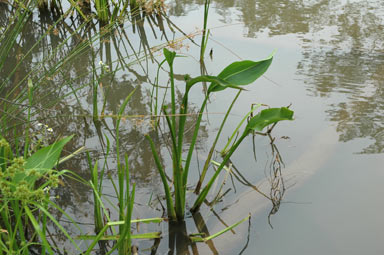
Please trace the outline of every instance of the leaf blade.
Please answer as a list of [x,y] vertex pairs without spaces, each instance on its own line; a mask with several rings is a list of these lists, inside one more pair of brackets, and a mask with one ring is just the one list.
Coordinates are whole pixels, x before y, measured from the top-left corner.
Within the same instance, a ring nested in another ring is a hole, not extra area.
[[282,107],[280,108],[272,108],[263,110],[255,116],[251,118],[246,127],[245,132],[257,131],[261,131],[267,126],[271,124],[273,124],[283,120],[293,120],[293,116],[294,112],[286,107]]
[[[220,78],[226,81],[231,84],[235,84],[238,86],[247,85],[253,82],[263,75],[267,70],[271,64],[273,59],[273,53],[271,56],[263,60],[257,61],[256,62],[249,60],[240,61],[234,62],[225,68],[223,70],[218,76]],[[208,90],[210,92],[215,92],[220,91],[225,89],[227,87],[220,86],[220,84],[215,83],[211,83]]]

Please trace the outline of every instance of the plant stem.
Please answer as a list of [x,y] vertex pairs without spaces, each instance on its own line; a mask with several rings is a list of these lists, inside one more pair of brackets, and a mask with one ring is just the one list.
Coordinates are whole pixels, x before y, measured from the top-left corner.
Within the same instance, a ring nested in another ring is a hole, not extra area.
[[173,206],[173,201],[168,183],[167,184],[167,179],[165,175],[165,172],[160,161],[159,157],[154,144],[152,140],[149,135],[146,135],[147,140],[149,141],[150,145],[155,161],[157,167],[163,184],[166,197],[168,216],[169,216],[171,220],[177,220],[175,210]]
[[224,158],[222,162],[208,183],[197,198],[192,208],[191,207],[191,212],[195,212],[198,211],[201,205],[204,201],[208,193],[214,182],[234,152],[240,144],[242,141],[247,135],[247,133],[243,133],[243,134],[239,139],[231,148]]
[[202,39],[200,49],[200,61],[203,61],[204,59],[204,55],[208,39],[207,26],[208,16],[209,10],[210,0],[205,0],[204,9],[204,21]]
[[200,125],[205,107],[209,97],[207,94],[200,109],[197,121],[195,127],[188,153],[185,164],[184,168],[183,177],[183,181],[185,184],[186,186],[188,176],[189,168],[192,157],[193,151],[194,151],[194,147],[196,143],[197,137],[200,127]]
[[212,156],[218,140],[220,136],[225,123],[234,104],[239,96],[241,92],[241,90],[239,90],[227,111],[225,116],[218,131],[215,139],[209,152],[208,156],[206,160],[201,174],[198,182],[195,189],[195,194],[198,194],[200,191],[201,186],[204,180],[209,165],[211,161]]

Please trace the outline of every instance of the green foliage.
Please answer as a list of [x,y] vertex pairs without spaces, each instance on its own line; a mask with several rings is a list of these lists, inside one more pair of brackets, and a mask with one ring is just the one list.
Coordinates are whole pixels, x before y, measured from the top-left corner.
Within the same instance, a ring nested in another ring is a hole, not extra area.
[[[50,145],[39,150],[32,155],[26,160],[25,165],[25,171],[15,175],[13,182],[17,184],[22,180],[26,181],[31,186],[33,186],[35,182],[39,177],[44,176],[48,172],[55,166],[58,161],[63,148],[68,142],[72,139],[73,135],[62,139]],[[31,172],[35,173],[37,174],[31,174]]]
[[246,127],[244,132],[249,133],[253,131],[261,131],[266,127],[269,125],[276,123],[283,120],[292,120],[293,118],[293,111],[292,111],[285,107],[281,107],[283,108],[272,108],[263,110],[255,116],[251,118]]
[[[185,93],[179,111],[181,111],[176,122],[176,111],[175,90],[173,68],[176,53],[168,50],[164,48],[164,56],[170,68],[171,98],[171,113],[168,113],[166,108],[163,109],[171,136],[172,144],[174,199],[171,194],[170,186],[167,181],[164,167],[160,163],[159,156],[149,135],[146,136],[150,143],[152,152],[163,183],[166,197],[168,214],[171,220],[182,220],[184,217],[185,202],[189,168],[192,155],[197,139],[201,120],[205,106],[211,93],[218,92],[230,88],[242,90],[242,86],[250,84],[260,77],[266,72],[272,61],[273,55],[263,60],[255,62],[250,60],[235,62],[226,67],[218,76],[209,76],[205,75],[192,78],[186,77]],[[251,119],[243,135],[230,149],[224,160],[207,185],[199,195],[191,211],[197,211],[206,197],[214,181],[242,140],[253,130],[258,130],[271,124],[276,123],[282,120],[292,119],[293,112],[286,108],[282,108],[278,110],[272,109],[265,110]],[[183,146],[183,138],[185,131],[185,125],[188,114],[188,95],[192,87],[196,84],[202,82],[211,82],[199,113],[185,163],[182,158]],[[233,103],[225,116],[219,132],[220,133],[224,124],[233,105]],[[205,174],[203,171],[202,177],[199,181],[198,186],[202,184]],[[219,133],[212,147],[214,148],[218,138]],[[211,152],[208,159],[210,161],[212,154]]]
[[203,27],[202,38],[200,48],[200,61],[202,61],[204,60],[204,56],[208,41],[209,35],[209,30],[207,30],[208,17],[210,4],[210,0],[205,0],[204,7],[204,14]]
[[222,170],[228,162],[230,158],[244,139],[254,130],[261,130],[268,125],[277,123],[283,120],[293,120],[293,111],[292,111],[285,107],[280,108],[275,108],[262,110],[259,114],[251,118],[243,133],[235,144],[230,148],[228,152],[225,156],[222,162],[209,181],[197,198],[191,210],[193,212],[198,210],[206,198],[207,195],[214,182]]
[[[41,247],[42,254],[55,252],[47,235],[47,223],[53,223],[73,245],[79,253],[83,253],[72,238],[49,211],[53,208],[66,216],[75,227],[76,223],[49,198],[49,190],[58,186],[61,176],[69,172],[54,170],[60,161],[59,157],[65,145],[71,140],[73,136],[63,138],[50,145],[44,144],[40,140],[34,145],[30,131],[36,107],[34,97],[45,78],[55,72],[59,72],[61,67],[80,54],[94,42],[102,39],[104,34],[110,32],[112,27],[126,17],[127,7],[131,5],[131,16],[137,15],[132,10],[139,11],[137,1],[121,1],[95,0],[96,16],[102,23],[107,24],[99,34],[82,42],[65,57],[46,70],[44,64],[55,56],[58,48],[65,46],[68,40],[64,41],[27,74],[18,81],[4,97],[10,104],[2,104],[4,114],[0,118],[1,125],[0,132],[4,130],[9,131],[8,118],[16,112],[22,112],[21,124],[26,127],[24,155],[20,157],[13,155],[11,146],[4,138],[0,137],[0,254],[29,254],[29,246],[34,245]],[[188,177],[191,161],[205,107],[211,94],[229,88],[236,89],[241,92],[244,86],[252,83],[266,72],[272,61],[272,56],[264,60],[255,62],[249,60],[232,63],[216,76],[203,75],[194,78],[186,77],[185,90],[180,108],[176,100],[176,91],[173,66],[177,56],[175,52],[164,49],[165,62],[169,65],[171,86],[171,106],[169,111],[165,106],[162,110],[165,115],[172,141],[172,160],[173,182],[168,184],[165,167],[161,164],[159,155],[151,138],[147,135],[164,188],[167,202],[168,217],[173,220],[183,220],[185,212]],[[99,241],[112,240],[116,241],[108,253],[109,255],[117,249],[119,254],[130,254],[131,238],[159,238],[160,232],[135,235],[131,235],[131,223],[138,222],[132,219],[133,204],[135,197],[135,184],[130,185],[130,172],[127,154],[124,159],[120,159],[120,139],[119,128],[124,111],[135,90],[126,97],[119,110],[115,123],[118,184],[111,179],[118,201],[118,206],[110,204],[117,209],[118,221],[110,220],[104,201],[111,202],[104,198],[102,187],[106,165],[102,166],[100,171],[98,161],[93,165],[89,156],[89,163],[91,178],[89,185],[93,190],[94,207],[95,235],[80,235],[79,239],[91,241],[84,254],[91,254]],[[216,172],[197,199],[192,210],[197,210],[205,199],[214,181],[242,140],[254,130],[260,131],[267,126],[283,120],[292,119],[293,112],[288,109],[278,108],[265,110],[250,120],[240,139],[232,146]],[[6,65],[8,54],[18,39],[34,7],[34,1],[26,1],[27,7],[21,1],[15,16],[0,37],[0,69]],[[187,156],[185,161],[183,157],[185,127],[188,116],[188,97],[190,91],[196,84],[209,81],[210,85],[202,103]],[[25,58],[30,57],[40,42],[52,29],[48,30],[22,58],[6,79],[0,83],[0,91],[6,91],[6,80],[18,71],[19,65]],[[100,121],[97,105],[100,80],[93,84],[93,113],[94,121]],[[71,0],[71,8],[68,14],[75,9],[85,20],[84,24],[70,35],[77,36],[77,32],[85,26],[91,17],[84,14],[78,3]],[[204,35],[202,41],[201,56],[202,60],[208,40],[206,33],[207,20],[210,1],[206,1],[204,21]],[[208,166],[217,141],[234,102],[227,111],[205,166]],[[249,217],[213,235],[196,241],[207,241],[233,228]],[[139,222],[160,222],[164,219],[144,219]],[[206,167],[198,184],[204,182]],[[108,146],[105,161],[109,154],[110,144],[107,137]],[[107,65],[102,65],[103,71],[109,72]],[[111,230],[113,234],[106,236],[107,230]],[[65,18],[64,13],[57,22]],[[154,112],[158,114],[157,104]],[[31,239],[36,241],[28,244]],[[77,97],[75,89],[73,95]],[[17,147],[13,151],[20,151]]]
[[[264,74],[267,70],[272,62],[273,56],[272,54],[271,56],[264,60],[258,61],[256,62],[248,60],[243,61],[235,62],[226,67],[217,77],[224,80],[228,83],[237,86],[243,85],[247,85],[253,82]],[[226,87],[216,83],[212,83],[208,89],[209,93],[224,90]]]
[[[9,144],[4,138],[0,138],[0,196],[1,200],[0,209],[0,227],[1,231],[0,240],[0,251],[4,251],[8,254],[18,254],[16,253],[28,254],[28,245],[26,241],[38,237],[41,242],[32,244],[40,246],[44,250],[53,255],[53,251],[46,237],[47,218],[53,218],[48,211],[49,205],[54,205],[49,196],[49,190],[58,186],[60,176],[67,173],[65,170],[61,171],[52,170],[57,163],[64,145],[69,142],[72,137],[67,137],[39,150],[29,157],[14,157]],[[53,222],[68,238],[68,240],[73,241],[63,227],[54,219]],[[76,248],[78,248],[74,242]]]
[[[0,191],[2,195],[11,199],[15,198],[15,199],[27,202],[31,200],[42,201],[45,197],[45,193],[42,189],[49,186],[52,187],[57,187],[59,181],[58,176],[61,174],[56,171],[52,170],[55,165],[58,161],[62,150],[64,146],[72,137],[72,136],[60,140],[35,152],[32,156],[26,159],[22,157],[7,158],[3,157],[3,163],[2,167],[4,170],[0,172]],[[36,187],[35,182],[43,177],[45,181],[40,187]],[[3,146],[1,150],[4,151],[10,146],[2,140]]]

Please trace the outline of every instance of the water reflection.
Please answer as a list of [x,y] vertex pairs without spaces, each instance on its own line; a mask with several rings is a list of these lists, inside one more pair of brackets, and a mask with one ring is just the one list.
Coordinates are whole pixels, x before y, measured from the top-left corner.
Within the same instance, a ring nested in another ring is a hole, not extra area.
[[[339,141],[348,141],[358,138],[366,138],[373,141],[368,147],[362,149],[360,153],[383,153],[383,104],[382,95],[383,91],[382,74],[384,59],[383,53],[384,45],[383,27],[384,1],[359,1],[325,0],[321,1],[289,0],[270,1],[260,0],[243,0],[237,1],[215,0],[211,11],[217,12],[222,18],[222,23],[232,23],[234,13],[244,25],[244,36],[257,38],[262,33],[272,37],[293,34],[300,39],[300,44],[296,48],[302,52],[303,59],[297,64],[297,72],[304,80],[311,95],[331,98],[332,102],[329,106],[327,112],[330,120],[337,123],[337,129],[340,134]],[[170,4],[170,10],[173,15],[184,15],[202,1],[186,0]]]
[[[384,105],[383,96],[383,76],[382,71],[384,67],[383,40],[382,28],[384,23],[380,16],[384,10],[384,6],[377,3],[366,4],[356,2],[343,5],[343,12],[335,17],[328,19],[323,19],[319,25],[326,27],[337,25],[337,31],[328,40],[322,41],[320,47],[313,49],[308,42],[304,45],[303,58],[298,65],[298,73],[303,75],[309,91],[316,96],[333,98],[338,93],[344,98],[333,100],[327,112],[330,120],[337,123],[337,130],[340,134],[339,140],[345,142],[358,138],[366,138],[374,142],[360,151],[363,153],[380,153],[384,151],[383,120]],[[373,12],[372,8],[379,8]]]
[[[143,135],[150,132],[159,152],[169,134],[153,132],[149,121],[151,114],[150,100],[149,96],[153,77],[147,76],[157,64],[152,64],[151,54],[157,50],[156,46],[164,41],[165,33],[174,34],[167,26],[171,23],[162,24],[162,16],[148,17],[135,16],[136,24],[106,28],[101,28],[96,24],[67,19],[56,23],[57,19],[53,16],[41,14],[31,16],[21,33],[20,38],[10,50],[5,67],[0,69],[0,118],[4,118],[6,110],[10,138],[15,134],[23,135],[21,126],[26,123],[28,103],[22,98],[26,88],[27,77],[32,78],[34,84],[39,84],[34,89],[34,101],[31,132],[34,132],[34,124],[41,122],[53,128],[55,135],[50,142],[61,136],[75,134],[74,138],[67,144],[65,153],[70,154],[83,145],[90,149],[93,160],[103,159],[108,138],[112,145],[111,151],[106,159],[111,175],[115,179],[116,159],[115,136],[116,114],[127,95],[136,88],[134,97],[129,101],[120,133],[121,150],[123,154],[128,154],[133,181],[140,186],[147,186],[148,182],[153,183],[150,192],[158,193],[159,181],[153,160],[151,151]],[[52,196],[58,198],[54,201],[72,217],[82,222],[92,223],[92,217],[89,211],[93,204],[91,190],[87,186],[69,178],[64,180],[64,185],[53,191]],[[85,155],[81,155],[66,162],[62,167],[73,171],[86,180],[90,179],[89,167]],[[14,10],[1,3],[0,9],[2,21],[6,21],[12,17]],[[56,212],[57,219],[74,235],[78,234],[71,224],[66,222],[63,213]],[[207,128],[202,124],[201,134],[207,138]],[[59,235],[56,240],[66,242],[65,236]],[[92,231],[92,227],[85,225],[84,232]],[[187,133],[185,141],[191,141],[191,133]],[[16,98],[20,98],[20,104],[11,104]],[[99,62],[103,62],[109,70],[103,69]],[[195,118],[189,118],[189,124],[195,123]],[[92,107],[95,100],[98,110]],[[140,61],[140,65],[131,65]],[[138,117],[131,118],[132,114]]]
[[[128,93],[136,89],[135,95],[128,105],[126,115],[137,115],[133,119],[127,116],[121,131],[121,151],[128,154],[134,181],[143,188],[153,183],[153,190],[161,184],[156,174],[151,152],[142,134],[149,133],[160,151],[164,150],[162,161],[166,164],[168,157],[162,144],[169,145],[169,135],[161,129],[157,132],[151,127],[150,85],[155,83],[151,77],[151,62],[157,60],[151,55],[160,37],[167,38],[173,35],[165,26],[169,23],[157,16],[150,18],[154,29],[144,22],[144,17],[137,16],[135,25],[128,27],[117,27],[112,33],[108,31],[100,38],[95,38],[95,32],[99,30],[98,24],[83,25],[68,21],[56,24],[56,17],[41,15],[30,20],[15,47],[11,49],[6,66],[0,70],[1,83],[7,85],[1,88],[1,95],[9,94],[11,98],[20,96],[26,84],[25,77],[31,73],[36,73],[34,79],[41,81],[41,91],[36,91],[36,95],[43,100],[36,103],[34,121],[43,121],[54,128],[57,135],[77,133],[66,148],[69,153],[84,145],[93,150],[93,159],[103,159],[107,137],[114,144],[115,118],[108,115],[116,114]],[[384,4],[380,1],[365,3],[324,0],[315,2],[300,0],[261,1],[243,0],[214,1],[216,11],[223,17],[222,22],[231,22],[231,6],[245,26],[244,34],[248,37],[256,37],[263,32],[271,36],[282,36],[295,33],[301,39],[302,57],[297,67],[297,73],[305,82],[309,94],[332,99],[327,111],[330,120],[336,122],[341,141],[349,141],[358,138],[367,138],[373,141],[362,153],[379,153],[384,151],[384,105],[383,78],[384,62],[382,29],[384,25],[382,18]],[[284,178],[281,172],[283,162],[277,149],[272,142],[269,171],[267,178],[268,188],[262,190],[245,178],[232,162],[232,175],[238,182],[255,190],[271,203],[269,218],[278,211],[285,194]],[[57,204],[79,219],[89,219],[88,211],[92,203],[92,196],[88,188],[68,179],[65,186],[56,190],[54,195],[59,197]],[[189,240],[186,222],[169,224],[169,241],[168,246],[170,254],[198,254],[198,247]],[[204,0],[192,1],[171,1],[169,8],[170,14],[181,16],[198,7]],[[66,163],[64,167],[75,171],[85,179],[89,179],[88,165],[85,158],[77,157]],[[193,221],[200,233],[211,234],[201,214],[194,214]],[[97,90],[98,119],[93,121],[92,96],[95,86]],[[24,106],[15,110],[15,126],[26,119]],[[0,7],[0,19],[3,25],[12,16],[11,9]],[[111,170],[115,169],[115,148],[112,149],[108,163]],[[208,138],[208,127],[203,125],[200,132],[203,142]],[[228,189],[218,195],[209,205],[216,203],[227,194]],[[210,253],[217,254],[217,249],[213,242],[207,242]],[[98,64],[100,60],[110,67],[110,72],[104,72]],[[228,226],[218,213],[211,211],[224,226]],[[150,55],[138,65],[132,67],[144,55]],[[189,132],[186,136],[186,144],[192,139]],[[188,120],[191,126],[196,120],[192,116]],[[6,106],[6,101],[0,99],[0,107]],[[38,43],[40,36],[48,31],[47,35]],[[236,202],[224,209],[237,207]],[[75,91],[77,96],[65,96]],[[66,99],[58,103],[57,97]],[[13,68],[24,58],[18,68]],[[43,66],[37,63],[46,60]],[[66,84],[62,88],[57,84]],[[31,48],[36,43],[38,47]],[[154,255],[157,248],[153,248]]]

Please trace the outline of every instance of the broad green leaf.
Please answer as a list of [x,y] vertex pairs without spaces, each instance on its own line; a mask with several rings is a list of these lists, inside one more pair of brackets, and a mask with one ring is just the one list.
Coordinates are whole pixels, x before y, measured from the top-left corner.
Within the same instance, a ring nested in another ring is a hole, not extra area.
[[[247,85],[253,82],[265,73],[269,67],[273,58],[273,54],[265,60],[258,61],[256,62],[248,60],[243,61],[235,62],[226,67],[218,76],[220,78],[226,80],[229,84],[240,85]],[[224,90],[226,87],[221,86],[217,83],[211,83],[210,88],[209,86],[208,92],[214,92]]]
[[26,171],[25,173],[16,175],[13,180],[16,184],[17,183],[24,179],[33,184],[36,179],[36,177],[27,176],[30,170],[35,169],[43,174],[50,170],[55,166],[59,159],[62,150],[65,144],[69,142],[72,139],[73,135],[62,139],[54,143],[35,152],[32,156],[27,159],[25,166]]
[[245,132],[257,131],[261,131],[267,126],[271,124],[273,124],[283,120],[293,120],[293,116],[294,112],[289,109],[285,107],[280,107],[282,108],[272,108],[263,110],[255,116],[251,118],[246,127]]
[[27,170],[30,169],[36,168],[41,169],[52,169],[55,165],[59,159],[62,150],[66,143],[67,143],[72,139],[73,135],[68,137],[67,137],[60,140],[48,146],[41,149],[36,152],[30,157],[27,160],[25,167]]
[[167,62],[168,62],[169,66],[172,66],[173,64],[174,58],[176,57],[176,53],[172,51],[167,50],[169,49],[164,48],[163,51],[163,53],[165,57]]

